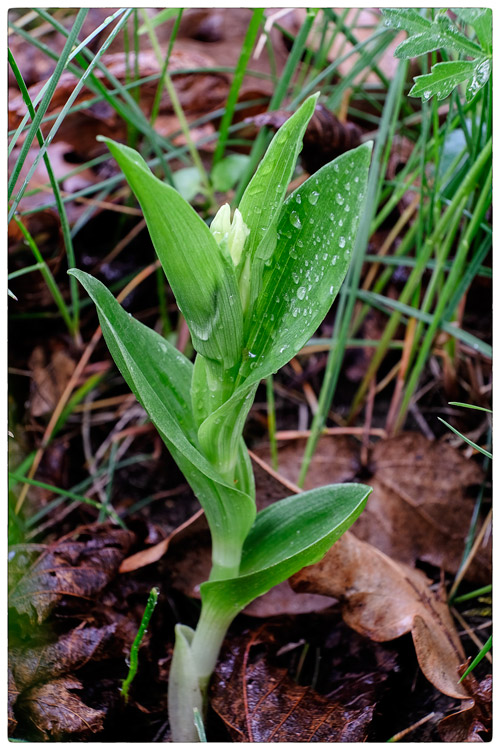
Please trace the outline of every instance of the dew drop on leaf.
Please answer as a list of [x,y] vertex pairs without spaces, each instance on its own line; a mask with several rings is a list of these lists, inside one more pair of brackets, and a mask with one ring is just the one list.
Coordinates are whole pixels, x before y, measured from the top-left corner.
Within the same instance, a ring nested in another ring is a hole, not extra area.
[[289,217],[290,221],[295,228],[299,229],[303,226],[302,225],[300,218],[297,212],[296,211],[292,211]]
[[336,196],[336,201],[339,205],[343,205],[344,203],[344,198],[341,193],[337,193]]
[[297,290],[297,297],[301,300],[303,300],[306,294],[306,288],[302,286]]
[[309,201],[311,205],[316,205],[317,202],[319,198],[319,193],[316,191],[312,191],[308,196],[308,201]]
[[346,244],[346,240],[344,236],[340,236],[339,239],[339,246],[340,248],[344,248]]

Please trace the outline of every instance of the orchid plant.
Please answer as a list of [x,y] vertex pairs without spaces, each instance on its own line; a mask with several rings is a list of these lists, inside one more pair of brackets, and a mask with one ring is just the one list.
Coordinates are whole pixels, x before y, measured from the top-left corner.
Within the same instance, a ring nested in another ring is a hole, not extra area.
[[241,434],[260,381],[275,372],[300,351],[326,315],[347,272],[364,200],[372,144],[365,144],[326,165],[287,196],[287,187],[293,174],[307,124],[313,114],[318,95],[310,96],[277,132],[232,216],[229,205],[222,206],[209,227],[173,187],[157,179],[137,152],[111,140],[105,139],[141,205],[155,249],[189,328],[196,355],[194,365],[159,334],[132,318],[98,280],[77,269],[69,271],[80,281],[96,305],[105,340],[119,370],[153,422],[204,509],[212,538],[212,569],[208,580],[201,585],[201,614],[196,629],[178,623],[169,681],[169,714],[174,742],[199,741],[195,721],[206,709],[207,689],[225,634],[234,617],[253,600],[304,567],[318,561],[361,513],[371,488],[358,484],[331,485],[288,497],[257,513],[252,465]]

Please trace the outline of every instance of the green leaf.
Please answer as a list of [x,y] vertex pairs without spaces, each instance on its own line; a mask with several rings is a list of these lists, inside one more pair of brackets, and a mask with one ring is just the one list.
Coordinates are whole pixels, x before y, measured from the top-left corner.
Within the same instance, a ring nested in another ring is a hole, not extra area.
[[259,512],[244,545],[239,576],[225,581],[211,581],[201,585],[202,604],[219,612],[222,617],[234,616],[253,600],[306,566],[319,561],[339,537],[348,529],[361,513],[372,488],[357,484],[339,484],[319,488],[283,499]]
[[231,259],[222,252],[206,224],[176,190],[154,176],[141,156],[133,149],[108,139],[103,139],[123,171],[142,208],[154,247],[161,262],[180,309],[186,319],[196,350],[208,358],[218,361],[228,368],[238,362],[241,354],[243,323],[241,306],[235,271]]
[[471,101],[477,93],[488,81],[491,75],[492,69],[492,59],[484,58],[475,61],[475,66],[471,77],[466,86],[466,100]]
[[245,340],[246,356],[240,370],[240,377],[246,384],[266,377],[286,364],[303,346],[321,323],[332,304],[348,269],[360,220],[360,211],[365,195],[372,145],[368,143],[342,155],[316,172],[292,194],[286,199],[278,224],[278,237],[275,251],[270,258],[260,257],[262,278],[261,290],[254,306]]
[[150,417],[205,510],[214,541],[214,559],[221,568],[230,563],[226,562],[241,545],[255,517],[254,492],[247,466],[248,458],[243,441],[239,440],[241,474],[237,476],[239,490],[227,484],[198,448],[197,427],[191,408],[191,384],[193,365],[165,339],[127,314],[103,284],[84,272],[74,269],[69,272],[78,279],[96,305],[104,337],[115,362],[127,383]]
[[475,31],[480,44],[482,48],[486,53],[491,54],[492,48],[492,12],[491,8],[453,8],[452,10],[462,22],[471,26]]
[[185,200],[191,202],[198,193],[202,193],[204,188],[203,181],[200,175],[199,169],[196,167],[188,167],[177,170],[172,176],[174,185],[176,189]]
[[394,28],[400,28],[408,31],[409,37],[397,47],[394,53],[396,57],[406,59],[444,48],[454,50],[459,53],[475,57],[482,53],[481,47],[464,35],[451,20],[446,13],[441,13],[431,22],[423,18],[413,9],[396,9],[388,13],[384,12],[386,23]]
[[409,96],[420,96],[425,101],[429,100],[435,94],[440,101],[450,95],[455,88],[462,83],[470,81],[476,73],[477,61],[454,61],[437,63],[433,66],[430,73],[415,78],[415,83],[409,93]]
[[384,20],[384,24],[389,27],[394,29],[407,31],[410,34],[416,34],[428,31],[433,23],[423,16],[415,8],[382,8],[382,13]]
[[243,154],[239,154],[235,153],[227,156],[217,163],[212,170],[211,175],[212,184],[215,191],[226,192],[232,189],[240,179],[244,173],[248,165],[250,156]]
[[239,209],[250,232],[244,254],[252,259],[259,245],[266,234],[272,239],[288,185],[292,177],[298,155],[302,147],[302,140],[308,123],[313,114],[319,94],[315,94],[307,98],[299,109],[284,123],[273,138],[253,177],[247,187],[240,202]]

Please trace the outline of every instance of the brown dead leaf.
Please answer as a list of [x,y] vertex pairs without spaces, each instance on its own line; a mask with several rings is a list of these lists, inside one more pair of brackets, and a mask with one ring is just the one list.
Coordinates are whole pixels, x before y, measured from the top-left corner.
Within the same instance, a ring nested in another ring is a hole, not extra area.
[[114,577],[133,540],[133,533],[124,530],[96,524],[82,527],[49,545],[17,545],[11,548],[9,555],[9,606],[15,609],[18,613],[27,615],[31,621],[41,623],[64,596],[90,598],[100,592]]
[[232,640],[226,644],[216,669],[211,691],[211,705],[224,722],[234,742],[357,742],[366,740],[367,732],[372,720],[375,700],[374,684],[364,690],[357,689],[356,701],[346,685],[346,690],[335,691],[335,699],[319,695],[309,687],[299,685],[288,676],[286,670],[271,666],[262,656],[252,659],[250,655],[251,647],[260,642],[255,634],[250,641],[244,638]]
[[51,680],[78,669],[85,665],[88,661],[102,658],[105,654],[105,650],[116,631],[116,625],[112,624],[99,628],[95,627],[77,628],[62,636],[56,641],[45,645],[26,649],[18,648],[9,649],[9,663],[11,667],[13,682],[18,693],[25,690],[34,684]]
[[105,711],[95,710],[84,704],[80,697],[69,691],[82,689],[82,685],[77,679],[70,677],[63,677],[42,685],[35,686],[24,693],[18,702],[18,709],[32,724],[45,741],[61,741],[69,739],[83,741],[88,740],[91,735],[102,730]]
[[[341,154],[359,145],[361,141],[361,131],[358,126],[350,122],[343,123],[331,112],[321,104],[317,104],[315,111],[306,129],[303,141],[303,147],[300,157],[306,171],[311,174]],[[267,125],[276,131],[288,120],[292,113],[284,110],[277,110],[264,113],[245,120],[247,122],[253,122],[259,129]]]
[[53,412],[73,373],[76,365],[74,360],[67,351],[67,347],[61,341],[51,340],[49,348],[39,345],[35,347],[29,359],[28,365],[32,372],[31,389],[30,412],[33,417],[38,417]]
[[[360,443],[347,436],[323,436],[318,443],[305,483],[305,489],[338,482],[362,481],[374,488],[366,508],[356,523],[355,532],[357,537],[372,544],[397,561],[413,566],[418,559],[455,574],[460,564],[475,502],[473,498],[467,496],[467,489],[480,483],[483,478],[482,470],[474,461],[467,459],[456,449],[445,443],[430,441],[419,433],[407,432],[392,438],[380,440],[371,447],[367,466],[361,466]],[[305,439],[286,442],[279,450],[279,471],[287,479],[296,483],[305,445]],[[488,549],[480,548],[467,573],[469,579],[479,583],[488,583],[491,575],[491,555]],[[263,458],[269,457],[268,449],[264,447],[254,451]]]
[[291,585],[296,590],[323,594],[336,597],[341,601],[343,618],[350,627],[375,641],[389,641],[408,632],[412,633],[418,661],[423,673],[438,690],[454,698],[465,699],[470,697],[464,686],[459,683],[459,668],[464,659],[464,653],[447,605],[430,587],[431,582],[422,572],[398,563],[371,545],[358,539],[347,531],[319,563],[306,568],[291,579]]

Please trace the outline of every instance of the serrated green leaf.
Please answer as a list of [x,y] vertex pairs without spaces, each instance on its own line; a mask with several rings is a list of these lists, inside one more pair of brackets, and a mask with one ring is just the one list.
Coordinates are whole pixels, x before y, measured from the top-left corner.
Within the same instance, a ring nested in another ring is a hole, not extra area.
[[151,238],[168,280],[191,332],[193,344],[197,351],[229,368],[239,361],[242,341],[243,319],[235,270],[230,258],[224,254],[205,223],[177,191],[154,176],[141,156],[133,149],[108,139],[101,139],[106,142],[141,205]]
[[452,10],[462,22],[471,26],[475,31],[480,44],[484,51],[490,54],[492,49],[492,12],[491,8],[453,8]]
[[407,31],[410,35],[428,31],[433,23],[423,16],[415,8],[383,8],[381,9],[384,20],[384,24],[389,27],[394,29]]
[[424,18],[414,9],[386,9],[382,11],[385,19],[385,23],[393,28],[402,29],[409,33],[409,37],[396,48],[394,55],[399,58],[406,59],[419,56],[440,49],[451,49],[465,55],[475,57],[482,52],[481,47],[464,35],[451,20],[445,11],[437,15],[433,22]]
[[201,590],[203,605],[221,613],[225,617],[234,616],[249,603],[306,566],[319,561],[333,544],[352,524],[362,512],[372,488],[357,484],[340,484],[322,487],[284,499],[259,512],[245,542],[239,576],[225,581],[214,580],[201,585]]
[[430,74],[415,77],[415,83],[409,93],[409,96],[420,97],[425,101],[429,100],[435,94],[440,101],[450,95],[457,86],[468,81],[473,77],[476,66],[476,61],[454,61],[449,62],[436,63],[432,68]]
[[252,481],[248,475],[247,452],[242,439],[238,442],[240,472],[236,477],[241,490],[227,484],[198,448],[197,426],[191,410],[191,383],[193,366],[182,354],[158,334],[127,314],[103,284],[84,272],[73,269],[69,272],[78,279],[94,302],[96,306],[104,337],[115,362],[123,377],[146,411],[187,479],[205,510],[214,542],[214,557],[219,567],[224,567],[224,561],[243,541],[255,517]]

